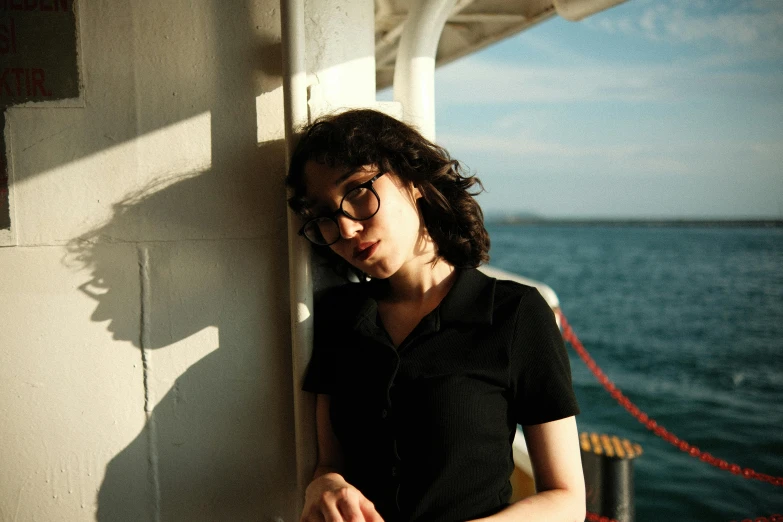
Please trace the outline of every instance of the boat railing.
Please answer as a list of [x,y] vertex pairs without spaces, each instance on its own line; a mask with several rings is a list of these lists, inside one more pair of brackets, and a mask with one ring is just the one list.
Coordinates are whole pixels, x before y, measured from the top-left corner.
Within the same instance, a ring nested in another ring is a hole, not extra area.
[[[570,344],[591,372],[611,396],[638,421],[657,436],[694,458],[720,469],[742,477],[749,480],[755,480],[767,483],[777,487],[783,487],[783,477],[758,472],[750,468],[718,458],[677,436],[660,424],[637,406],[611,381],[594,360],[577,336],[561,309],[557,313],[561,327],[564,340]],[[742,519],[754,522],[783,522],[783,515],[773,513],[773,515]],[[588,513],[588,520],[603,522],[613,522],[610,518],[594,513]]]

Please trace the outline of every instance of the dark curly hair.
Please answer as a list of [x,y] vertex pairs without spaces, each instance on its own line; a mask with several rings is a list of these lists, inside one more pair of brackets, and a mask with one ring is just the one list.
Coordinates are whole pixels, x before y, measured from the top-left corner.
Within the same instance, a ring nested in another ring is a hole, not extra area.
[[[292,156],[286,184],[291,190],[288,202],[291,209],[301,215],[305,215],[305,164],[310,160],[327,165],[332,168],[358,169],[367,165],[376,165],[381,171],[392,172],[421,191],[423,197],[419,199],[419,208],[426,227],[436,246],[437,255],[457,267],[476,267],[488,261],[490,241],[484,223],[482,211],[474,197],[484,189],[478,178],[464,172],[459,162],[451,158],[446,150],[423,137],[417,130],[398,120],[378,111],[367,109],[357,109],[320,118],[305,128]],[[479,187],[474,193],[469,190],[475,186]]]

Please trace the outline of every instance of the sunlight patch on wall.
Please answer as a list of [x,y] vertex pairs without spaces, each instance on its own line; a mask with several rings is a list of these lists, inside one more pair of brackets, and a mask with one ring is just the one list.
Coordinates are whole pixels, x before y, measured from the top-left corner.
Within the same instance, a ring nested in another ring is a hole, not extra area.
[[[156,407],[166,394],[170,392],[176,383],[177,378],[183,374],[192,366],[219,348],[219,330],[217,326],[208,326],[188,337],[167,345],[164,349],[153,349],[148,351],[148,355],[150,378],[150,408]],[[174,395],[181,394],[179,390],[174,389]],[[178,397],[178,400],[187,400],[187,397]]]
[[[51,237],[65,240],[111,218],[113,211],[111,204],[126,199],[128,195],[160,188],[188,176],[209,170],[212,165],[212,134],[210,112],[207,111],[124,142],[114,145],[47,170],[41,170],[34,146],[14,153],[9,166],[16,181],[13,187],[14,214],[17,221],[15,225],[19,242],[27,244],[52,243]],[[73,146],[65,133],[59,133],[44,143],[36,146],[67,148]],[[41,172],[36,176],[24,176],[30,172]]]

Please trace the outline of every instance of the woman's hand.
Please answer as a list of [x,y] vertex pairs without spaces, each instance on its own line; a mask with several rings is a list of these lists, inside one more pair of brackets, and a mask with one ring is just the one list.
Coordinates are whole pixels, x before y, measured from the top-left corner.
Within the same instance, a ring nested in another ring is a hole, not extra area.
[[326,473],[315,478],[307,487],[305,497],[305,504],[300,522],[383,522],[382,518],[375,509],[374,505],[357,489],[345,481],[343,477],[336,473]]

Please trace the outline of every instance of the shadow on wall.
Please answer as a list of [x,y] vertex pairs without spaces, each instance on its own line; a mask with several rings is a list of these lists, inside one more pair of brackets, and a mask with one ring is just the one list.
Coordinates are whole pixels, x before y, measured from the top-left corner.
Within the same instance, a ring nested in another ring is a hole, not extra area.
[[[143,381],[137,384],[138,396],[128,398],[126,411],[112,413],[121,427],[123,418],[146,414],[146,425],[131,443],[109,462],[98,496],[97,521],[184,520],[261,520],[290,508],[294,477],[290,459],[293,454],[291,399],[292,387],[287,329],[278,326],[287,323],[287,262],[284,212],[275,212],[282,220],[267,227],[284,231],[261,237],[223,239],[205,228],[227,211],[211,209],[216,176],[204,173],[154,185],[115,204],[111,221],[69,243],[68,263],[89,272],[90,278],[80,289],[98,302],[91,320],[108,323],[107,328],[115,340],[128,341],[140,349],[139,366],[144,366]],[[267,144],[261,154],[282,155],[281,142]],[[159,240],[138,241],[130,236],[150,237],[147,231],[158,231]],[[118,256],[137,256],[139,264],[118,261]],[[107,349],[126,349],[127,344],[107,344]]]

